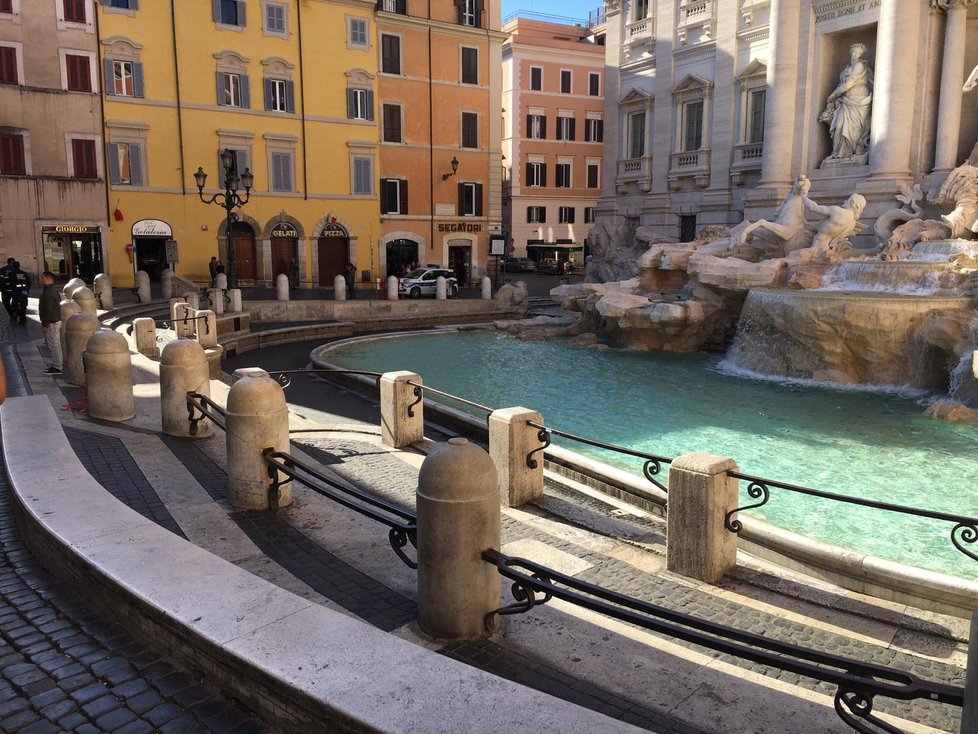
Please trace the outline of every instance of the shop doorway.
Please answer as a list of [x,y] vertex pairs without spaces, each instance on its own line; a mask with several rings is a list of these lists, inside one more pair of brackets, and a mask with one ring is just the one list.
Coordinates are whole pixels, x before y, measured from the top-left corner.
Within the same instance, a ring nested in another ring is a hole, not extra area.
[[57,281],[64,282],[71,278],[78,277],[90,283],[94,281],[94,277],[103,270],[100,232],[97,227],[71,227],[86,231],[69,233],[54,231],[70,228],[66,226],[47,228],[43,232],[43,254],[44,268],[54,274]]
[[169,238],[165,237],[133,237],[134,262],[136,271],[142,270],[148,273],[151,282],[160,282],[163,270],[167,268],[166,255],[166,243]]
[[[472,250],[471,243],[466,240],[458,240],[449,242],[448,263],[448,267],[454,271],[460,285],[468,285],[470,281],[471,261],[471,254]],[[453,244],[456,242],[460,244]]]
[[[241,222],[234,222],[231,226],[230,245],[234,255],[234,259],[237,271],[237,276],[239,280],[255,282],[256,276],[256,241],[254,232],[249,224]],[[230,263],[225,263],[226,268],[230,267]]]
[[273,284],[280,273],[289,276],[291,284],[292,261],[294,260],[297,264],[298,242],[296,238],[290,238],[276,237],[271,240],[271,262],[272,272],[271,272]]
[[327,224],[317,242],[319,287],[332,287],[336,275],[345,275],[349,249],[349,240],[347,232],[340,224]]
[[405,239],[399,239],[389,242],[386,246],[386,272],[388,277],[392,275],[399,277],[418,264],[419,246],[416,241]]

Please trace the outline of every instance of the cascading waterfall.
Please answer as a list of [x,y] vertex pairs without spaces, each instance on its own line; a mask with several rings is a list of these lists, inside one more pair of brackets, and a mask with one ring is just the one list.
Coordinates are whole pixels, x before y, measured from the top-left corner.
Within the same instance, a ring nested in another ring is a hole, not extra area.
[[942,281],[955,280],[951,278],[941,278],[948,273],[946,263],[908,261],[884,262],[880,261],[851,261],[842,263],[826,274],[821,290],[832,291],[858,291],[892,293],[911,295],[929,295],[947,287]]

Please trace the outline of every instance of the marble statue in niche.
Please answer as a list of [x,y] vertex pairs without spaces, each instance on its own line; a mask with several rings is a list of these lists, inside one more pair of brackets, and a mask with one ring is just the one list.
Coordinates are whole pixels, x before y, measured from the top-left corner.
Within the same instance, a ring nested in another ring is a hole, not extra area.
[[873,72],[865,57],[867,49],[863,43],[854,43],[850,48],[850,62],[841,73],[838,84],[828,97],[825,109],[818,120],[827,124],[832,141],[832,152],[822,163],[842,162],[865,163],[868,152],[870,139],[870,121],[872,101]]

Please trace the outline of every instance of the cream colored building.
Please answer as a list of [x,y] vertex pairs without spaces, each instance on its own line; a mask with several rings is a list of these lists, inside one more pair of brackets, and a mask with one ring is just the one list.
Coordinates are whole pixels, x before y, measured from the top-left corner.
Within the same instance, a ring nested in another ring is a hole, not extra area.
[[37,275],[46,268],[65,278],[78,275],[89,281],[104,268],[107,219],[95,10],[92,0],[7,0],[0,4],[0,258],[16,257],[37,284]]
[[[965,159],[978,139],[978,99],[961,95],[964,79],[978,61],[978,4],[970,0],[612,0],[606,6],[607,94],[603,194],[598,212],[599,228],[613,230],[623,220],[667,238],[689,240],[706,225],[729,225],[771,214],[798,174],[810,175],[813,199],[837,205],[855,191],[869,202],[862,219],[867,223],[894,206],[898,185],[924,181],[925,187]],[[826,119],[827,103],[849,62],[852,44],[863,44],[873,79],[867,150],[863,155],[832,159],[833,142]]]

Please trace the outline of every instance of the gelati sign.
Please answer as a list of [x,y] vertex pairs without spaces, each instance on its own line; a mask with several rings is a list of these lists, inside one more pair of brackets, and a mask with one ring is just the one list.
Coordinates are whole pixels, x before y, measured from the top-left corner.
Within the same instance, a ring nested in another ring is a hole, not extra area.
[[298,238],[298,233],[294,225],[287,223],[280,223],[274,226],[270,233],[272,238]]

